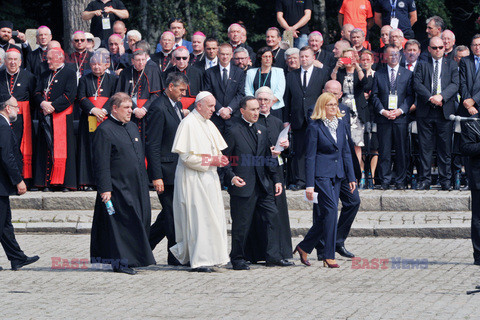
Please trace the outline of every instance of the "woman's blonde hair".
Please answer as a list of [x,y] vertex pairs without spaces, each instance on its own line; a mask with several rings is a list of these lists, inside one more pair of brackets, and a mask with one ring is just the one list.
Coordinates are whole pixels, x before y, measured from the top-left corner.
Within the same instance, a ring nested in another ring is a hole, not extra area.
[[[331,93],[327,92],[325,92],[317,99],[311,118],[313,120],[321,119],[322,120],[326,119],[326,105],[332,100],[334,100],[338,105],[338,101],[335,95]],[[340,111],[340,110],[337,106],[337,111],[336,118],[340,118],[344,116]]]
[[344,57],[347,52],[354,52],[354,54],[356,50],[352,48],[346,48],[348,49],[344,49],[342,52],[342,55],[340,56]]

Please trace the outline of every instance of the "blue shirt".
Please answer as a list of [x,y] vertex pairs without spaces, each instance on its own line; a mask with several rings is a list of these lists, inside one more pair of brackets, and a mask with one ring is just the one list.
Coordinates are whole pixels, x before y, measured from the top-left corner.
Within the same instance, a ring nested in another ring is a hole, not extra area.
[[[377,0],[374,7],[374,11],[382,15],[382,25],[389,25],[390,23],[391,17],[395,16],[399,21],[399,29],[401,29],[406,36],[409,34],[413,35],[412,27],[410,22],[409,13],[416,11],[416,6],[414,0]],[[393,12],[392,11],[393,7],[392,4],[396,5],[395,6]]]

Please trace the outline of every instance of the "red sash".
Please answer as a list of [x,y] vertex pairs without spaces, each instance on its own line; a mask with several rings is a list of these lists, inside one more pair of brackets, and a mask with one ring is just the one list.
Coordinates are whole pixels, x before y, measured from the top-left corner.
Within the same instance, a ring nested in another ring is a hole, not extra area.
[[181,100],[182,107],[183,109],[187,109],[189,107],[194,103],[196,98],[194,97],[182,97]]
[[[97,97],[97,100],[95,100],[95,97],[88,97],[88,99],[95,107],[99,109],[103,109],[104,104],[108,101],[109,98],[107,97]],[[97,120],[97,127],[102,122],[98,122]],[[103,122],[106,118],[104,118]]]
[[20,147],[23,157],[24,166],[23,167],[23,175],[24,179],[28,179],[33,177],[32,170],[32,157],[33,153],[32,148],[32,127],[30,107],[29,101],[18,101],[19,110],[18,114],[23,114],[23,135]]
[[52,184],[63,184],[65,175],[67,155],[67,126],[66,119],[67,115],[72,114],[73,110],[73,106],[71,105],[65,110],[61,112],[57,113],[56,112],[52,113],[53,127],[53,165],[50,182]]
[[137,106],[138,108],[142,108],[144,104],[149,100],[147,99],[137,99]]

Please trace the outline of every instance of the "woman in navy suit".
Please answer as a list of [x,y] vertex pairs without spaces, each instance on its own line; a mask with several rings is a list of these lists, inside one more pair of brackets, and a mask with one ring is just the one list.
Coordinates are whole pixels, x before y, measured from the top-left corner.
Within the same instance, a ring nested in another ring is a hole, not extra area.
[[339,194],[342,179],[348,178],[351,192],[356,188],[356,184],[350,150],[346,139],[347,131],[345,122],[337,120],[343,116],[339,111],[337,98],[332,93],[323,93],[318,99],[311,117],[312,121],[308,125],[306,136],[306,196],[311,202],[314,197],[314,192],[318,193],[318,204],[314,204],[318,209],[319,214],[303,241],[299,243],[295,249],[294,253],[298,252],[302,263],[310,267],[307,257],[322,238],[325,244],[324,265],[334,269],[339,267],[335,260],[335,249]]

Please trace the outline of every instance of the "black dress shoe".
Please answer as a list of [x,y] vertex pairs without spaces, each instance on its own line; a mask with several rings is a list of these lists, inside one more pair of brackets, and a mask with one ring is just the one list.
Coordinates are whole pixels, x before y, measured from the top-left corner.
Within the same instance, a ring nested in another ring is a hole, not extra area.
[[417,187],[417,190],[430,190],[430,184],[429,184],[426,182],[420,182]]
[[64,188],[60,190],[63,192],[70,192],[70,190],[68,188]]
[[45,192],[51,192],[52,190],[50,188],[46,187],[45,188],[44,187],[42,191]]
[[282,260],[274,261],[267,261],[266,264],[267,267],[273,267],[278,266],[282,267],[293,266],[294,264],[294,263],[283,259]]
[[291,184],[286,188],[289,190],[294,191],[298,191],[299,189],[295,184]]
[[94,191],[94,189],[92,187],[88,186],[87,185],[84,189],[84,191]]
[[478,260],[474,261],[474,263],[472,264],[480,266],[480,260],[476,261]]
[[206,273],[211,273],[215,271],[212,268],[208,267],[199,267],[197,268],[192,269],[189,271],[193,272]]
[[238,262],[232,262],[232,266],[234,270],[250,270],[250,268],[245,261],[240,261]]
[[117,273],[124,273],[129,275],[133,275],[137,274],[137,270],[136,272],[133,268],[127,267],[121,267],[117,268],[114,268],[113,271]]
[[442,185],[441,188],[441,190],[446,191],[452,191],[453,189],[451,185]]
[[0,271],[4,270],[3,269],[0,265]]
[[336,252],[342,256],[347,258],[351,258],[355,257],[355,255],[347,250],[344,246],[340,246],[342,247],[336,247]]
[[396,184],[395,186],[395,190],[405,190],[405,185],[401,184]]
[[13,260],[11,262],[11,269],[13,270],[17,270],[23,267],[24,266],[31,264],[39,260],[39,256],[34,256],[32,257],[28,257],[24,260],[23,261]]
[[390,187],[391,186],[387,183],[382,183],[381,185],[381,189],[384,190],[388,190]]

